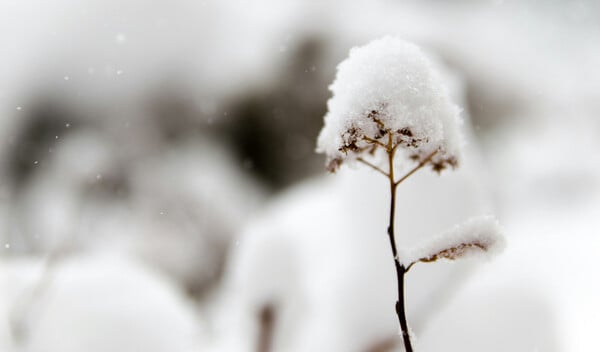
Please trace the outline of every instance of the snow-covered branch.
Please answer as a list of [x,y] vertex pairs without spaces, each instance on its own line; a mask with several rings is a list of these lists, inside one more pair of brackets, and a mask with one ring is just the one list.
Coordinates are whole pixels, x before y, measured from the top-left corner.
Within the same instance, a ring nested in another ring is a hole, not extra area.
[[426,244],[403,253],[399,253],[399,260],[407,268],[418,262],[433,262],[441,259],[454,260],[464,257],[482,255],[492,255],[501,251],[505,245],[505,241],[500,227],[496,219],[491,216],[483,216],[470,219],[462,224],[458,225],[436,237]]

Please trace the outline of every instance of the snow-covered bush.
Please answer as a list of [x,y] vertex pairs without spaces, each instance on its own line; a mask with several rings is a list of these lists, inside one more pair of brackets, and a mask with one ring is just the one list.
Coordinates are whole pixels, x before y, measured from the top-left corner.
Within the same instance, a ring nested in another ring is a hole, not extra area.
[[29,352],[46,351],[50,352],[87,351],[142,351],[153,352],[205,350],[205,330],[202,320],[198,318],[193,302],[180,291],[173,281],[148,268],[140,262],[123,255],[105,254],[77,255],[66,258],[51,268],[41,260],[33,259],[0,260],[0,314],[5,324],[0,324],[0,346],[3,352],[20,351]]
[[[202,136],[196,140],[185,140],[166,146],[132,138],[128,144],[112,142],[115,136],[88,128],[80,129],[60,138],[60,142],[44,162],[43,171],[31,175],[22,191],[14,197],[13,207],[19,209],[7,225],[13,232],[12,238],[5,239],[13,252],[53,255],[66,249],[77,252],[107,250],[134,256],[170,275],[188,292],[198,296],[207,292],[217,283],[225,256],[225,250],[230,239],[262,201],[262,187],[235,163],[227,148],[207,136]],[[145,150],[133,153],[132,149]]]
[[[406,318],[404,291],[404,276],[416,262],[431,262],[441,259],[453,260],[473,252],[494,252],[504,244],[497,223],[492,217],[474,219],[446,233],[431,243],[411,252],[398,251],[395,234],[396,190],[399,184],[423,167],[429,166],[438,173],[447,168],[458,166],[462,144],[459,129],[459,108],[451,102],[449,96],[428,59],[416,45],[391,37],[386,37],[357,48],[352,49],[348,58],[339,65],[336,78],[330,89],[334,93],[328,104],[329,111],[325,117],[325,125],[319,136],[317,151],[327,154],[327,169],[334,173],[344,161],[358,161],[381,173],[389,180],[390,192],[390,215],[387,229],[395,265],[398,287],[398,299],[395,307],[402,333],[405,350],[409,352],[413,350]],[[401,176],[397,176],[397,161],[415,165]]]

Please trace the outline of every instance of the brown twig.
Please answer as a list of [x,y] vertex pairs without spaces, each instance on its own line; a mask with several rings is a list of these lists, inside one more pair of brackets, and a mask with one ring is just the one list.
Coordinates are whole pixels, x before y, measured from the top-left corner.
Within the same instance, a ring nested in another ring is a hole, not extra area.
[[374,144],[379,146],[387,150],[388,146],[379,141],[366,136],[362,136],[363,140],[371,144]]
[[430,154],[424,159],[416,166],[408,172],[402,177],[397,181],[395,183],[396,187],[398,185],[409,177],[417,171],[428,163],[438,152],[438,150],[436,150]]
[[370,167],[376,171],[377,171],[387,177],[389,177],[389,174],[380,168],[373,164],[359,157],[359,158],[356,160]]
[[[405,275],[410,269],[414,263],[412,263],[407,266],[403,265],[398,257],[398,252],[395,237],[395,222],[396,192],[397,186],[431,161],[438,152],[438,149],[428,155],[413,168],[397,180],[395,180],[394,169],[394,159],[397,148],[401,143],[394,144],[393,135],[390,130],[385,129],[385,126],[379,126],[380,128],[385,130],[388,138],[385,144],[378,140],[364,136],[363,140],[371,144],[376,147],[381,147],[386,151],[388,164],[388,172],[361,158],[357,158],[358,161],[372,168],[387,177],[389,181],[390,196],[390,203],[389,224],[387,230],[395,265],[397,280],[398,299],[396,302],[395,308],[402,334],[402,338],[405,352],[413,352],[406,316],[404,286],[404,279]],[[378,125],[381,121],[375,120]]]

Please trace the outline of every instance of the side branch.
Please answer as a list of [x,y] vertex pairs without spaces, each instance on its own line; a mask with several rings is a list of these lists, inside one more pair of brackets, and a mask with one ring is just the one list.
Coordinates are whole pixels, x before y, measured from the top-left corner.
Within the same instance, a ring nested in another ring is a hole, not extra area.
[[484,252],[488,251],[488,247],[484,244],[476,242],[472,242],[468,243],[461,243],[457,245],[447,248],[441,250],[436,253],[419,258],[411,262],[406,268],[407,273],[413,265],[419,262],[428,263],[434,262],[441,259],[451,260],[455,260],[465,255],[469,249],[473,249],[480,250]]
[[376,171],[377,171],[385,176],[389,178],[390,177],[389,174],[382,169],[371,163],[359,157],[356,160],[370,167]]
[[434,262],[440,259],[454,260],[462,256],[470,249],[476,249],[480,250],[484,252],[488,250],[487,246],[481,243],[475,242],[471,242],[469,243],[461,243],[457,245],[441,250],[438,252],[425,257],[420,258],[418,261],[426,263]]
[[504,247],[505,243],[502,232],[497,222],[493,217],[485,216],[482,217],[472,218],[462,224],[455,227],[431,240],[415,250],[409,255],[404,258],[407,272],[415,264],[420,262],[425,263],[434,262],[440,260],[449,260],[453,261],[457,259],[474,255],[492,255],[496,253]]
[[377,145],[387,150],[388,147],[386,145],[379,141],[375,139],[366,136],[362,136],[363,140],[371,144]]
[[438,150],[435,150],[435,151],[428,155],[426,158],[419,162],[419,164],[412,169],[403,176],[397,181],[394,184],[394,186],[397,186],[404,181],[409,177],[428,163],[438,152]]

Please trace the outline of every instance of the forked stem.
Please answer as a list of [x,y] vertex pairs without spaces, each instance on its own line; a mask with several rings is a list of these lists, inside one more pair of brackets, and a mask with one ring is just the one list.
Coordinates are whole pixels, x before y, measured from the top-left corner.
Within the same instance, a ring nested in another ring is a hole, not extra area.
[[413,352],[406,316],[404,285],[404,279],[405,275],[410,269],[414,263],[407,266],[403,265],[400,260],[395,239],[395,224],[396,190],[398,185],[404,181],[432,160],[432,158],[438,153],[438,149],[429,154],[414,167],[397,180],[395,179],[394,166],[394,157],[398,145],[394,145],[392,133],[388,130],[386,130],[388,137],[386,145],[380,141],[365,137],[364,140],[376,146],[382,147],[386,151],[388,159],[388,172],[362,158],[357,158],[358,161],[368,166],[387,177],[389,181],[390,195],[390,205],[389,224],[387,230],[395,266],[397,279],[398,299],[396,303],[395,308],[402,334],[402,338],[405,352]]
[[389,178],[389,174],[377,166],[359,157],[357,160],[358,161],[370,167],[376,171],[380,173]]
[[435,151],[429,154],[426,158],[419,162],[419,164],[412,169],[397,181],[395,181],[395,185],[397,186],[417,171],[424,166],[437,154],[438,150],[435,150]]

